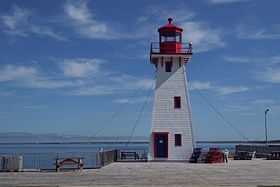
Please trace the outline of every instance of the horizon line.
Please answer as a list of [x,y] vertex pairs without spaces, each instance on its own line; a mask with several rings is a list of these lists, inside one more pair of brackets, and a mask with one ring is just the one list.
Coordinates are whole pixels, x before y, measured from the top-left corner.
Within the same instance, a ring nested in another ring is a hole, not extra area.
[[[0,145],[10,145],[21,144],[19,145],[28,144],[46,144],[44,145],[51,144],[125,144],[128,142],[126,141],[58,141],[54,142],[48,141],[42,141],[38,142],[0,142]],[[208,143],[225,144],[242,144],[246,143],[253,144],[265,144],[266,142],[267,141],[261,140],[263,141],[197,141],[195,142],[199,144],[204,143]],[[150,142],[148,141],[130,141],[129,144],[147,144]],[[274,143],[279,144],[280,142],[280,140],[271,140],[267,142],[269,143]]]

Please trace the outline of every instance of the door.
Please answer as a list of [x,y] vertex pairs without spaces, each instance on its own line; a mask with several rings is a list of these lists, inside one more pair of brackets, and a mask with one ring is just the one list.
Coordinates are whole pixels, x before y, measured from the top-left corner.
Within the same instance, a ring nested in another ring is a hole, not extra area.
[[168,134],[166,133],[156,133],[154,134],[155,146],[155,158],[167,158],[168,156]]

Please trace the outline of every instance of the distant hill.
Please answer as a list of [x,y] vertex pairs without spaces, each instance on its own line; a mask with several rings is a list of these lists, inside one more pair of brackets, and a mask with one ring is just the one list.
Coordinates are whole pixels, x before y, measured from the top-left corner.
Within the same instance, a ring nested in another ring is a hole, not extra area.
[[[19,132],[0,132],[0,143],[89,143],[96,142],[109,143],[120,142],[125,143],[128,139],[128,137],[96,137],[77,135],[62,135],[54,133],[39,133]],[[196,141],[196,143],[217,144],[249,144],[247,143],[263,144],[266,142],[264,141],[254,141],[250,142],[244,141],[237,141],[225,140],[223,141]],[[147,143],[150,139],[147,137],[136,136],[132,138],[131,142],[143,142]],[[280,140],[270,140],[269,143],[272,144],[280,144]]]
[[[96,141],[101,142],[106,141],[104,142],[111,141],[109,142],[120,141],[127,141],[128,137],[94,137],[78,135],[62,135],[54,133],[46,133],[44,134],[24,132],[0,132],[0,143],[27,143],[48,142],[94,142]],[[137,136],[132,138],[132,141],[148,141],[148,137],[141,137]]]

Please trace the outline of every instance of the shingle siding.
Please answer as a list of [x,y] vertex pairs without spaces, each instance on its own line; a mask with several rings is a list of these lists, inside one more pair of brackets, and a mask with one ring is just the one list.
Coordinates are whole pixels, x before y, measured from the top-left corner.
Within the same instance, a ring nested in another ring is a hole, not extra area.
[[[160,64],[158,67],[157,73],[155,93],[153,106],[152,123],[150,135],[149,153],[148,158],[150,160],[154,160],[154,153],[153,132],[168,132],[168,160],[189,160],[194,146],[191,121],[188,92],[187,87],[185,76],[185,66],[179,67],[179,58],[173,58],[172,72],[165,72],[165,65],[162,67]],[[181,97],[181,109],[174,109],[174,99],[175,95]],[[182,134],[182,146],[175,146],[175,134]],[[163,61],[170,61],[170,58],[163,58]]]

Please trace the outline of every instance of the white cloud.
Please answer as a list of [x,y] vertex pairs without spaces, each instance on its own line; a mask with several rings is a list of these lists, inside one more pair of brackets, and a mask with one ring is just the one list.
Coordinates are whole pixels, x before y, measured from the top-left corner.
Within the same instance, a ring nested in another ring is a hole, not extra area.
[[248,111],[252,108],[250,106],[246,105],[226,105],[226,109],[225,107],[224,111],[233,112],[241,112]]
[[188,21],[194,18],[195,16],[195,12],[190,9],[189,7],[184,4],[178,4],[180,5],[170,6],[157,6],[149,7],[147,8],[147,12],[148,16],[146,17],[142,17],[137,20],[141,21],[143,23],[149,21],[151,21],[151,16],[156,18],[156,20],[161,22],[166,21],[167,24],[167,20],[170,16],[175,21],[178,23],[180,23]]
[[54,32],[49,28],[46,27],[32,26],[31,25],[30,29],[33,33],[43,36],[48,36],[52,38],[57,39],[59,41],[68,41],[68,38],[62,35],[58,34]]
[[244,92],[249,90],[249,88],[245,86],[240,85],[236,86],[218,86],[213,84],[209,82],[192,81],[190,85],[190,90],[196,89],[201,90],[209,90],[215,92],[219,95],[229,95],[235,93]]
[[209,2],[207,3],[214,4],[224,4],[233,3],[242,2],[251,1],[249,0],[206,0]]
[[[257,57],[231,56],[223,55],[222,57],[225,61],[243,63],[249,63],[253,65],[251,71],[249,75],[254,79],[259,81],[271,83],[280,83],[280,66],[279,68],[280,62],[280,55],[271,56],[263,57]],[[264,68],[264,64],[265,62],[265,66]]]
[[280,39],[280,26],[279,24],[275,24],[271,26],[259,26],[259,25],[258,21],[254,18],[249,17],[245,17],[241,22],[239,25],[238,24],[235,31],[236,33],[238,38],[243,39],[254,40],[273,39]]
[[[131,104],[135,104],[144,103],[146,101],[146,97],[144,95],[143,97],[139,97],[133,98],[130,102]],[[120,98],[122,99],[117,99],[112,102],[118,104],[123,104],[127,103],[130,99],[131,98]],[[149,102],[153,101],[151,100],[153,99],[149,97],[147,100]]]
[[267,31],[267,29],[263,28],[258,28],[252,29],[250,30],[243,27],[239,27],[237,31],[237,36],[242,39],[256,40],[269,39],[280,39],[280,32],[275,33]]
[[89,25],[84,25],[76,29],[82,36],[89,38],[96,39],[117,39],[120,37],[113,33],[113,30],[109,29],[107,25],[105,23],[93,22]]
[[193,43],[193,47],[195,52],[203,52],[215,49],[215,48],[227,46],[224,40],[223,39],[223,34],[224,32],[220,29],[214,29],[209,27],[206,23],[196,22],[185,22],[180,24],[181,27],[184,28],[183,36],[183,41],[188,43],[188,42],[192,41]]
[[140,78],[138,77],[125,74],[122,74],[117,76],[115,75],[111,76],[110,79],[112,81],[116,83],[122,85],[122,87],[128,90],[132,90],[137,89],[141,87],[143,87],[143,89],[150,89],[151,86],[155,86],[153,85],[152,85],[154,81],[153,79],[145,78]]
[[257,99],[259,100],[255,100],[251,102],[251,104],[260,105],[271,104],[275,103],[275,101],[271,99]]
[[226,61],[231,62],[244,63],[248,63],[257,65],[261,65],[262,69],[265,61],[266,66],[270,67],[275,65],[280,64],[280,55],[272,56],[262,57],[264,56],[259,57],[241,56],[233,56],[224,55],[220,56]]
[[[193,81],[192,82],[192,86],[193,84],[195,88],[200,90],[207,89],[211,89],[212,87],[211,88],[211,83],[207,82]],[[192,89],[193,89],[193,87],[189,87]]]
[[[269,108],[270,112],[269,110],[270,113],[279,115],[280,113],[280,105],[276,106],[278,105],[274,106],[270,106]],[[278,116],[277,115],[277,117],[278,117]]]
[[271,61],[276,64],[280,63],[280,55],[276,56],[271,57]]
[[38,74],[38,72],[36,68],[32,67],[20,66],[11,65],[7,65],[1,70],[0,68],[0,81],[12,81],[16,80],[27,79],[31,77],[37,76]]
[[231,94],[236,93],[247,91],[249,90],[249,88],[245,86],[238,86],[234,87],[230,86],[227,86],[223,87],[216,87],[215,90],[221,95],[227,95]]
[[3,97],[11,96],[15,95],[15,92],[13,91],[0,91],[0,96],[5,96]]
[[276,68],[270,68],[266,70],[262,71],[255,72],[254,75],[257,80],[270,83],[280,83],[280,70],[279,66],[278,68],[274,67]]
[[88,1],[80,0],[76,1],[67,1],[67,2],[64,6],[64,12],[71,22],[70,22],[76,31],[82,36],[87,38],[96,39],[117,39],[121,37],[125,37],[127,35],[122,35],[117,32],[111,27],[109,27],[107,23],[93,19],[93,15],[88,8],[87,3],[88,5]]
[[234,114],[240,116],[255,116],[259,114],[257,113],[252,111],[252,107],[248,105],[244,105],[240,104],[241,105],[226,105],[223,109],[224,112],[228,112],[232,115]]
[[56,33],[50,28],[41,26],[36,24],[31,21],[32,16],[37,16],[31,13],[33,12],[29,10],[24,8],[20,8],[19,6],[13,4],[13,8],[10,14],[2,15],[0,19],[3,23],[5,27],[4,30],[5,33],[12,36],[17,36],[26,37],[32,34],[36,34],[42,36],[47,36],[55,39],[59,41],[67,41],[66,37]]
[[87,87],[83,87],[76,90],[75,90],[71,93],[69,94],[76,95],[84,96],[89,95],[107,95],[114,94],[115,92],[115,95],[117,90],[119,90],[115,87],[110,85],[97,85],[99,86]]
[[91,17],[92,15],[89,10],[87,6],[87,1],[83,1],[79,0],[80,1],[68,1],[64,6],[64,10],[69,17],[81,23],[86,23],[91,22]]
[[19,82],[21,83],[17,85],[19,86],[31,88],[35,88],[52,89],[69,87],[75,87],[80,86],[84,84],[84,81],[78,80],[67,80],[53,79],[49,77],[36,77],[22,81]]
[[38,110],[43,109],[47,109],[47,107],[46,106],[38,105],[31,105],[27,106],[23,106],[20,108],[25,109]]
[[139,79],[139,77],[136,77],[128,75],[123,74],[121,75],[108,75],[107,83],[100,84],[100,83],[96,84],[95,86],[91,86],[79,88],[75,90],[72,94],[75,95],[105,95],[116,94],[127,93],[127,92],[140,89],[147,90],[151,88],[153,81],[152,79]]
[[138,77],[127,75],[123,75],[122,74],[121,79],[115,78],[115,80],[119,82],[119,83],[124,85],[125,88],[130,90],[134,89],[138,89],[138,88],[142,87],[147,90],[151,88],[154,81],[153,79],[147,79],[143,78],[141,79]]
[[74,77],[84,77],[96,74],[98,72],[100,64],[104,62],[103,61],[99,59],[78,58],[77,58],[75,59],[64,59],[63,61],[60,65],[61,70],[63,71],[64,75]]
[[58,72],[51,71],[51,74],[41,72],[39,67],[31,67],[20,65],[7,65],[1,68],[0,69],[0,82],[9,82],[10,86],[30,88],[51,89],[58,89],[67,88],[66,94],[75,95],[98,95],[121,94],[140,89],[147,90],[151,88],[153,81],[152,79],[144,78],[139,79],[139,77],[124,74],[103,72],[99,73],[99,66],[104,61],[97,59],[73,58],[75,59],[64,59],[62,62],[58,63],[56,58],[55,63],[61,71],[56,71]]
[[31,67],[19,65],[7,65],[2,69],[0,69],[0,82],[13,82],[16,86],[20,87],[39,88],[59,88],[73,86],[77,86],[83,84],[83,82],[78,80],[65,80],[57,79],[50,77],[42,75],[42,73],[35,67]]
[[226,61],[231,62],[246,63],[256,63],[254,62],[259,61],[259,58],[253,58],[241,56],[233,56],[223,55],[222,58]]
[[31,13],[30,11],[26,9],[22,9],[15,5],[13,5],[13,9],[14,11],[9,15],[3,15],[2,18],[3,23],[9,28],[12,29],[16,29],[17,26],[21,24],[26,22],[27,18],[31,15]]
[[14,35],[26,36],[29,34],[26,34],[24,30],[18,28],[27,23],[27,20],[31,14],[31,12],[27,9],[19,8],[18,6],[14,5],[13,6],[13,11],[9,14],[1,16],[1,19],[5,26],[6,26],[7,30],[5,30],[6,33],[10,33]]

